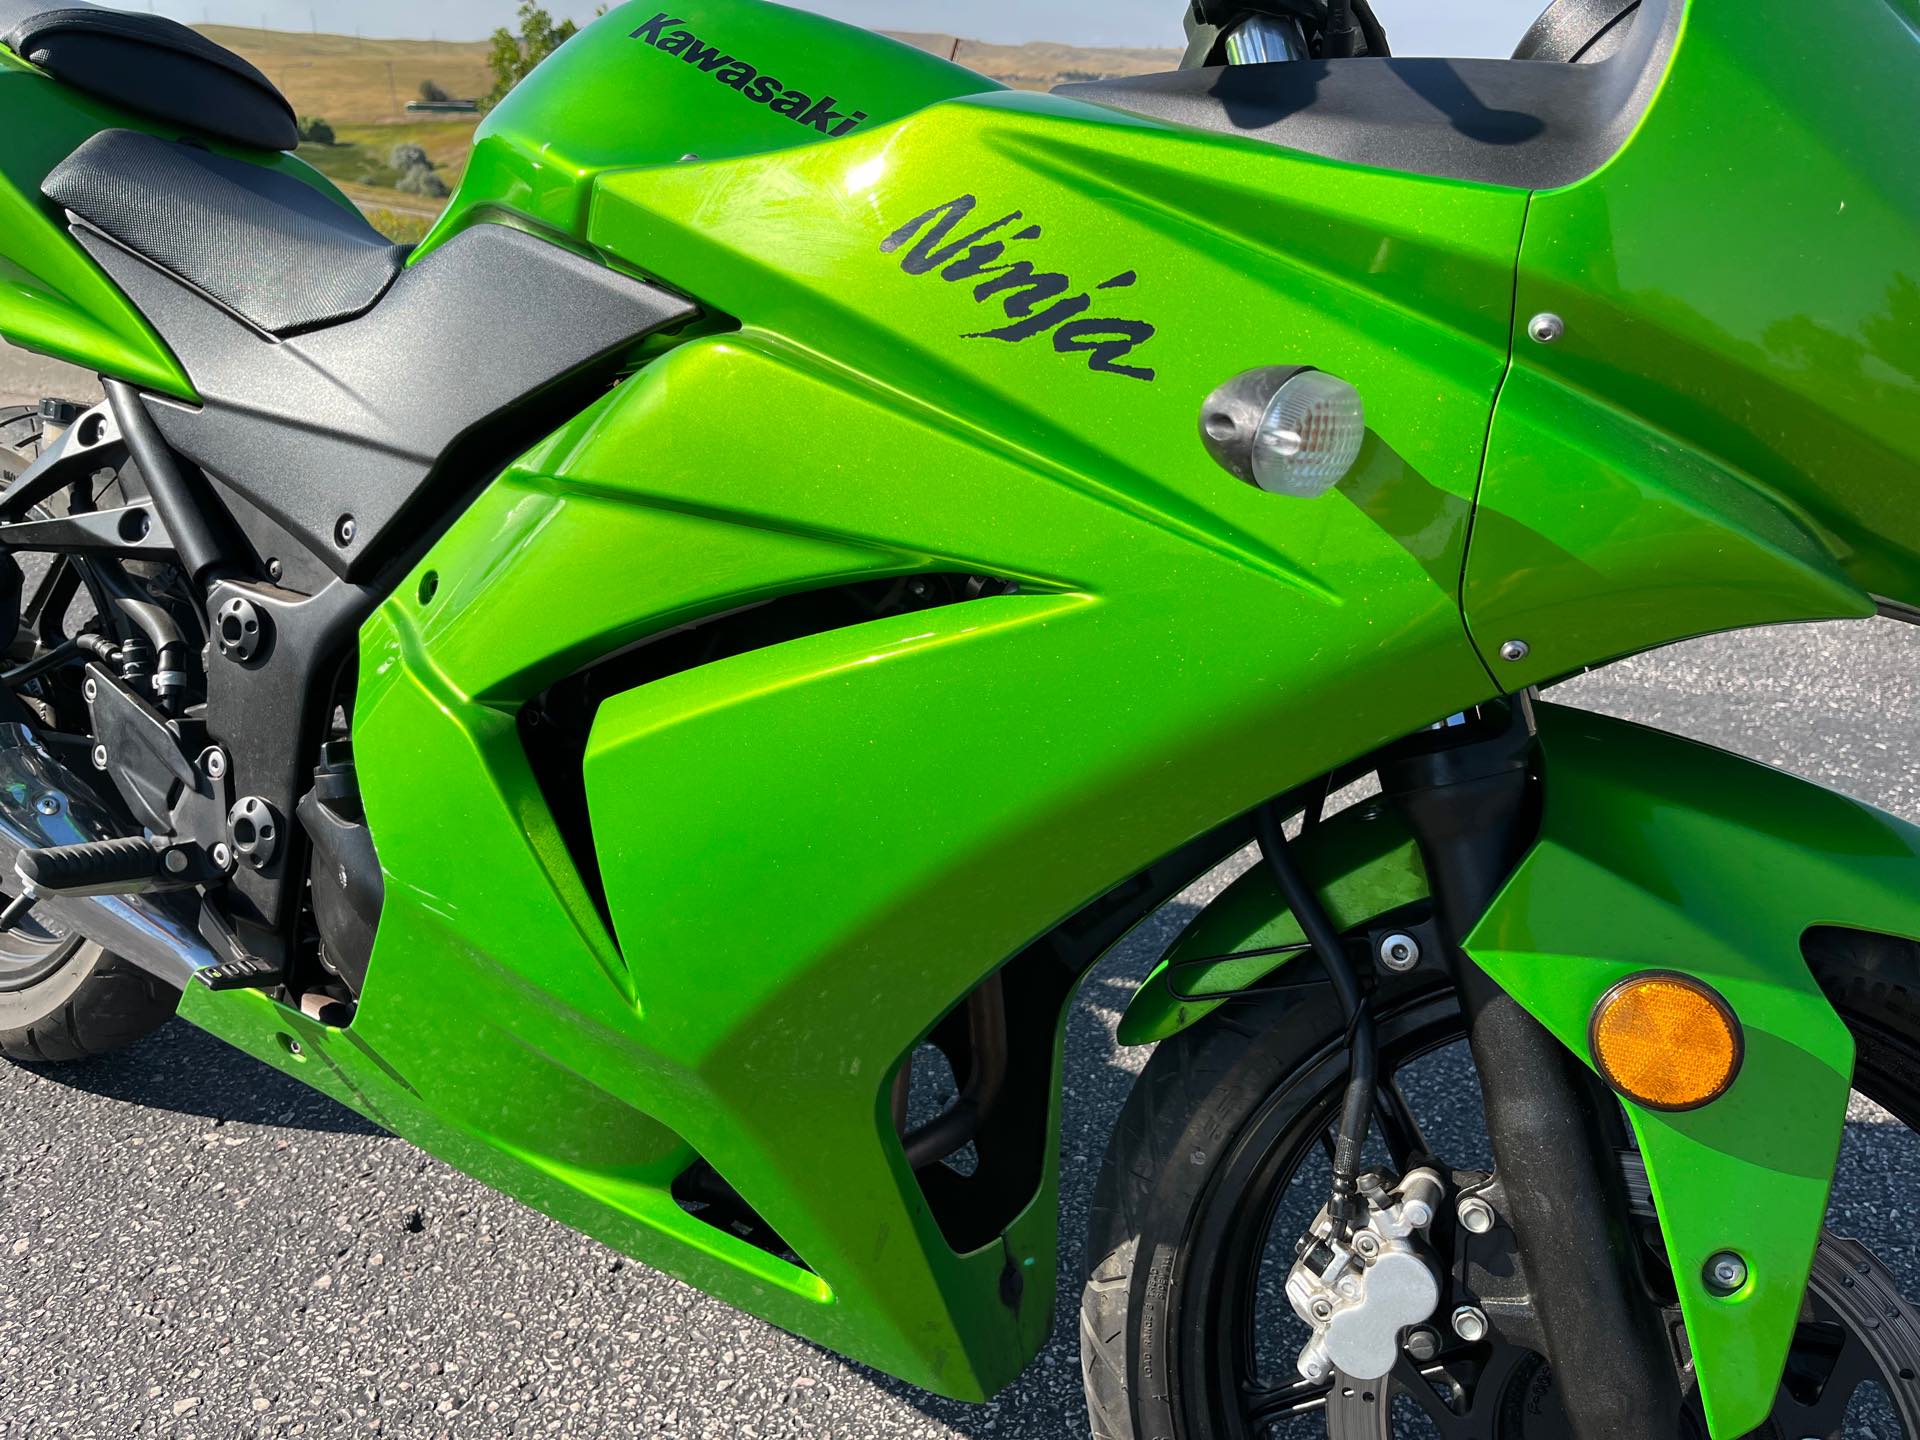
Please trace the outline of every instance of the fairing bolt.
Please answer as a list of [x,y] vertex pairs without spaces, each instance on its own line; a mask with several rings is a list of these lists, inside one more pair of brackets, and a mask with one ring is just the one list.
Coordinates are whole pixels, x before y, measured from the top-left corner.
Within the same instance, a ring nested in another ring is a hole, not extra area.
[[92,752],[92,760],[96,769],[104,771],[108,768],[108,755],[107,748],[103,744],[95,746]]
[[1541,344],[1552,344],[1560,340],[1566,332],[1565,322],[1559,315],[1549,312],[1544,312],[1534,316],[1528,323],[1528,333],[1532,339]]
[[1743,1257],[1734,1252],[1729,1251],[1716,1254],[1709,1262],[1707,1268],[1708,1285],[1719,1295],[1731,1295],[1745,1286],[1749,1276],[1748,1266]]
[[1418,965],[1421,958],[1421,949],[1415,937],[1402,933],[1389,934],[1381,941],[1379,952],[1381,962],[1387,969],[1399,973],[1411,971]]
[[1503,643],[1499,652],[1502,659],[1510,663],[1518,663],[1528,658],[1531,652],[1531,648],[1527,641],[1514,639]]
[[1493,1229],[1496,1217],[1492,1208],[1486,1201],[1478,1196],[1468,1196],[1461,1199],[1457,1208],[1457,1217],[1462,1228],[1473,1234],[1484,1235]]
[[337,545],[342,548],[351,547],[357,535],[357,522],[351,514],[341,517],[337,523],[335,535]]
[[230,847],[223,842],[215,845],[212,850],[212,858],[217,868],[223,871],[233,868],[233,856]]
[[98,700],[98,682],[92,678],[87,678],[83,685],[83,696],[87,704],[92,705]]
[[1488,1322],[1483,1312],[1476,1307],[1468,1305],[1457,1308],[1452,1314],[1452,1325],[1455,1332],[1461,1339],[1469,1343],[1476,1343],[1484,1339],[1488,1332]]
[[36,799],[35,807],[40,816],[51,817],[58,815],[61,809],[61,802],[59,796],[49,792],[41,795]]

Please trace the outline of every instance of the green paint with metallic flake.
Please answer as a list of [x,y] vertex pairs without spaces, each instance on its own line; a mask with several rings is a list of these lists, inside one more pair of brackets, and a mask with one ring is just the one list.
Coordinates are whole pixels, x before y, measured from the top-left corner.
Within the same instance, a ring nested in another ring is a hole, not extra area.
[[[804,12],[741,0],[694,0],[658,27],[653,3],[624,5],[577,36],[487,118],[462,187],[421,254],[471,224],[510,223],[697,298],[704,322],[633,355],[628,378],[489,482],[363,630],[354,746],[387,894],[369,981],[351,1030],[329,1029],[255,994],[190,994],[182,1013],[512,1194],[759,1316],[929,1389],[978,1400],[1009,1383],[1048,1336],[1056,1277],[1057,1154],[1001,1237],[964,1255],[946,1244],[893,1133],[886,1089],[901,1060],[982,980],[1100,896],[1265,799],[1498,692],[1709,628],[1866,613],[1875,595],[1920,604],[1915,292],[1920,162],[1886,138],[1916,131],[1911,32],[1881,0],[1835,0],[1829,24],[1884,64],[1780,43],[1806,20],[1789,0],[1693,4],[1669,76],[1624,152],[1587,181],[1547,195],[1368,169],[999,86],[939,60]],[[1789,841],[1827,885],[1817,923],[1910,923],[1892,893],[1914,861],[1905,833],[1845,803],[1695,761],[1779,802],[1778,816],[1674,772],[1673,752],[1617,726],[1587,734],[1548,712],[1549,781],[1580,797],[1474,936],[1475,953],[1558,1030],[1603,978],[1650,955],[1715,975],[1767,1036],[1804,1017],[1801,1054],[1759,1045],[1726,1108],[1641,1127],[1672,1252],[1688,1265],[1722,1216],[1757,1267],[1751,1293],[1687,1309],[1716,1435],[1729,1436],[1768,1402],[1845,1052],[1783,948],[1799,887],[1777,885]],[[190,382],[37,197],[46,170],[98,125],[128,122],[0,56],[0,113],[37,137],[0,160],[0,216],[11,229],[0,332],[184,399]],[[1011,592],[772,645],[657,680],[602,704],[569,783],[591,826],[593,884],[529,758],[529,702],[586,665],[696,621],[826,586],[932,571],[997,577]],[[1245,369],[1317,365],[1361,389],[1370,433],[1354,472],[1319,501],[1274,497],[1228,478],[1197,441],[1205,396]],[[1352,913],[1417,897],[1417,862],[1390,822],[1332,821],[1312,863]],[[671,1185],[697,1159],[709,1163],[782,1239],[776,1254],[686,1211]],[[1292,932],[1260,878],[1247,877],[1180,953]],[[1786,1078],[1807,1148],[1786,1156],[1751,1104]],[[1194,1019],[1160,974],[1127,1022],[1144,1039]],[[1693,1171],[1793,1195],[1771,1223],[1708,1192]],[[1608,905],[1607,954],[1543,975],[1527,956],[1592,948],[1593,903]],[[1667,954],[1711,917],[1766,947]],[[1552,308],[1568,320],[1557,347],[1526,339],[1526,318]]]
[[[518,85],[481,123],[464,177],[441,220],[415,253],[418,260],[470,224],[504,221],[584,242],[599,179],[614,171],[763,156],[828,139],[850,121],[864,131],[959,96],[1000,90],[999,83],[874,32],[778,4],[699,0],[666,10],[648,0],[637,0],[601,18]],[[804,118],[822,104],[839,118],[822,130]],[[646,258],[609,251],[608,259],[645,270]],[[798,115],[775,109],[792,95],[806,98]]]
[[[1686,636],[1766,622],[1870,615],[1876,596],[1920,604],[1920,153],[1903,139],[1920,131],[1920,34],[1884,0],[1835,0],[1821,15],[1846,44],[1799,43],[1806,10],[1794,0],[1694,0],[1665,83],[1628,147],[1589,181],[1532,198],[1517,274],[1513,369],[1498,400],[1463,601],[1481,652],[1515,688]],[[1566,334],[1549,346],[1528,338],[1528,320],[1541,312],[1561,315]],[[1520,665],[1495,658],[1513,637],[1532,647]]]
[[[349,1035],[307,1030],[299,1063],[265,1030],[287,1018],[256,1006],[222,1030],[275,1063],[347,1078],[404,1132],[471,1171],[758,1315],[932,1390],[979,1399],[1010,1383],[1048,1336],[1057,1265],[1057,1156],[1000,1240],[966,1255],[947,1245],[890,1129],[885,1091],[901,1057],[1004,960],[1127,876],[1306,774],[1494,693],[1460,625],[1456,592],[1479,453],[1504,355],[1523,196],[1335,166],[1222,141],[1041,97],[1012,97],[949,67],[772,7],[706,3],[683,10],[690,30],[752,56],[765,26],[801,27],[806,63],[886,90],[868,122],[837,140],[794,144],[789,120],[682,161],[692,138],[593,157],[532,89],[490,121],[502,153],[523,133],[552,136],[554,192],[507,186],[491,210],[471,175],[448,226],[506,216],[689,292],[739,325],[674,346],[501,476],[433,549],[364,632],[355,747],[388,895],[367,990]],[[590,661],[692,621],[827,584],[935,571],[1001,576],[1018,592],[818,635],[657,680],[602,705],[582,765],[606,912],[581,876],[531,768],[516,718],[530,699]],[[1377,401],[1375,431],[1354,474],[1326,504],[1290,504],[1230,479],[1196,443],[1200,399],[1231,373],[1291,358],[1348,374]],[[888,251],[888,237],[968,194],[977,210],[954,238],[1020,210],[1045,263],[1102,300],[1088,315],[1154,327],[1121,363],[1155,378],[1094,369],[1089,351],[971,334],[1019,318],[911,261],[931,222]],[[632,7],[592,26],[558,58],[624,95],[632,135],[714,110],[717,134],[778,119],[632,36]],[[714,1167],[805,1265],[790,1264],[680,1210],[668,1187],[697,1156]],[[418,822],[425,793],[458,831]]]

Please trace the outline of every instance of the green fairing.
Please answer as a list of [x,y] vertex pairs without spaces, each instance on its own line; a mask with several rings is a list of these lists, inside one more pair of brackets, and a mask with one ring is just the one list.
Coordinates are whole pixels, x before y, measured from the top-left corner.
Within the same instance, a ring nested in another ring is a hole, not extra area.
[[[416,262],[470,224],[503,221],[585,241],[598,180],[613,171],[758,156],[822,141],[821,132],[755,98],[757,94],[841,100],[835,111],[869,130],[947,99],[1002,89],[996,82],[879,34],[784,6],[735,0],[700,0],[668,10],[642,0],[599,20],[518,85],[480,124],[468,169],[441,220],[416,252]],[[646,257],[608,253],[610,259],[645,270]]]
[[[198,402],[192,383],[166,345],[69,233],[60,209],[40,195],[42,181],[61,161],[100,130],[114,128],[142,130],[172,138],[178,130],[122,111],[58,83],[0,45],[0,118],[6,138],[0,149],[0,235],[5,237],[0,260],[0,337],[12,344],[179,399]],[[217,144],[209,147],[295,176],[351,208],[351,204],[318,172],[294,155],[268,155]]]
[[[1590,181],[1533,197],[1517,276],[1513,371],[1502,392],[1490,441],[1463,604],[1481,651],[1514,687],[1691,635],[1775,621],[1870,614],[1874,595],[1920,604],[1920,151],[1896,138],[1920,134],[1920,35],[1883,0],[1840,0],[1820,12],[1846,45],[1793,42],[1808,13],[1798,0],[1694,0],[1667,81],[1629,147]],[[1542,346],[1525,333],[1531,316],[1562,315],[1565,338]],[[1497,662],[1501,644],[1519,637],[1532,647],[1524,663]]]
[[[462,188],[421,254],[473,223],[511,223],[697,298],[704,321],[633,356],[629,378],[490,482],[363,630],[354,751],[387,888],[371,975],[350,1031],[327,1029],[257,994],[191,992],[182,1013],[510,1193],[757,1315],[934,1391],[977,1400],[1009,1383],[1050,1332],[1058,1174],[1053,1146],[1005,1235],[964,1255],[948,1246],[894,1135],[887,1094],[902,1059],[987,975],[1146,867],[1278,793],[1497,693],[1707,629],[1867,613],[1875,595],[1920,604],[1920,327],[1901,323],[1916,288],[1920,161],[1884,137],[1920,132],[1910,69],[1797,46],[1803,4],[1697,0],[1664,84],[1629,146],[1593,178],[1549,195],[1367,169],[998,86],[924,54],[781,6],[704,0],[671,13],[629,4],[585,30],[488,117]],[[1893,881],[1914,889],[1910,832],[1834,798],[1685,749],[1705,785],[1641,732],[1547,714],[1552,804],[1546,841],[1474,937],[1474,953],[1556,1030],[1627,964],[1712,974],[1762,1037],[1792,1032],[1804,1052],[1756,1042],[1735,1093],[1688,1123],[1637,1117],[1678,1269],[1736,1241],[1755,1265],[1750,1295],[1687,1300],[1689,1328],[1717,1437],[1765,1413],[1829,1169],[1847,1058],[1786,926],[1836,922],[1916,933]],[[998,577],[1013,592],[761,648],[620,693],[602,705],[574,777],[590,825],[596,892],[534,773],[519,719],[530,701],[584,666],[694,621],[842,582],[935,572]],[[112,115],[0,55],[0,109],[44,120],[0,165],[11,265],[33,273],[0,297],[0,331],[185,399],[187,379],[37,197],[45,170]],[[1281,499],[1228,478],[1197,440],[1202,401],[1240,371],[1290,363],[1330,370],[1362,391],[1370,434],[1353,473],[1320,501]],[[1418,865],[1393,822],[1332,821],[1306,853],[1344,922],[1418,897]],[[805,1267],[687,1213],[669,1187],[698,1157],[742,1195]],[[1293,931],[1256,871],[1182,942],[1187,959]],[[1884,54],[1916,42],[1882,0],[1837,0],[1822,23]],[[1184,1020],[1162,973],[1127,1017],[1129,1039],[1173,1033]],[[1520,957],[1586,946],[1602,881],[1610,953],[1543,973]],[[1770,1097],[1785,1074],[1808,1141],[1787,1162]],[[728,55],[810,101],[761,101]],[[1526,338],[1528,317],[1551,308],[1568,322],[1556,347]],[[1044,296],[996,279],[1019,255],[1049,279]],[[1787,840],[1818,886],[1780,886]],[[1792,1193],[1770,1220],[1747,1202]]]

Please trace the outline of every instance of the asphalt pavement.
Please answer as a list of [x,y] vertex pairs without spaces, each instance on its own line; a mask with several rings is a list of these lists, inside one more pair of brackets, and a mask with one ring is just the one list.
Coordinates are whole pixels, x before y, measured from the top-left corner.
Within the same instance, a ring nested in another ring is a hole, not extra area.
[[[1063,1279],[1054,1338],[1031,1372],[995,1404],[973,1408],[930,1399],[744,1317],[470,1181],[305,1089],[179,1022],[115,1060],[48,1072],[0,1065],[0,1434],[15,1440],[113,1436],[504,1437],[782,1437],[1085,1440],[1074,1320],[1086,1209],[1108,1131],[1144,1056],[1115,1049],[1111,1028],[1151,954],[1152,934],[1109,960],[1087,985],[1071,1019],[1064,1150]],[[1555,698],[1627,716],[1739,750],[1920,820],[1920,631],[1877,622],[1720,636],[1624,664],[1563,687]],[[1920,1179],[1920,1145],[1869,1107],[1856,1107],[1840,1189],[1843,1226],[1867,1238],[1920,1298],[1909,1216]],[[1437,1083],[1415,1097],[1440,1125],[1470,1126],[1471,1089]],[[0,395],[34,392],[34,372],[0,351]]]

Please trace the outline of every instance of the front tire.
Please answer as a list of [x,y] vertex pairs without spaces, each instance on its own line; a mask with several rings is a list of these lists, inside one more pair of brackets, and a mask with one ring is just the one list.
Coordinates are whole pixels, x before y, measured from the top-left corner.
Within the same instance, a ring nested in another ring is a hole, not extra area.
[[[1265,1232],[1272,1214],[1248,1217],[1227,1197],[1261,1195],[1271,1206],[1286,1179],[1265,1172],[1313,1148],[1335,1119],[1345,1082],[1344,1020],[1326,986],[1235,1002],[1192,1029],[1161,1044],[1130,1096],[1109,1150],[1092,1208],[1081,1330],[1083,1369],[1094,1440],[1246,1440],[1261,1433],[1231,1401],[1240,1386],[1231,1371],[1247,1357],[1228,1353],[1249,1337],[1228,1335],[1229,1317],[1246,1311],[1262,1268],[1259,1252],[1239,1256],[1237,1290],[1221,1294],[1221,1266],[1196,1260],[1244,1247],[1248,1234]],[[1374,1000],[1381,1059],[1424,1053],[1459,1036],[1458,1009],[1450,988],[1438,987]]]
[[[1236,1001],[1159,1047],[1136,1085],[1112,1141],[1092,1207],[1081,1330],[1084,1379],[1095,1440],[1289,1440],[1308,1435],[1384,1440],[1418,1417],[1393,1407],[1416,1404],[1432,1417],[1436,1399],[1410,1370],[1376,1386],[1311,1387],[1293,1375],[1293,1360],[1305,1335],[1280,1293],[1293,1239],[1325,1198],[1325,1163],[1307,1174],[1337,1117],[1346,1078],[1344,1021],[1327,986],[1300,986]],[[1920,1437],[1920,1354],[1883,1355],[1847,1321],[1857,1274],[1895,1283],[1869,1252],[1829,1234],[1822,1242],[1802,1326],[1769,1435],[1855,1434],[1854,1387],[1888,1413],[1865,1434]],[[1854,1087],[1910,1135],[1920,1132],[1920,945],[1850,932],[1826,931],[1809,936],[1808,961],[1859,1043]],[[1393,1077],[1423,1057],[1464,1039],[1464,1022],[1451,986],[1389,980],[1373,997],[1383,1089],[1375,1130],[1399,1170],[1420,1139],[1419,1124]],[[1471,1394],[1437,1433],[1508,1440],[1545,1440],[1566,1433],[1549,1369],[1540,1357],[1512,1346],[1494,1349]],[[1447,1068],[1448,1092],[1478,1104],[1472,1077]],[[1885,1296],[1920,1328],[1920,1315],[1890,1287]],[[1840,1278],[1823,1288],[1823,1264]]]

